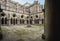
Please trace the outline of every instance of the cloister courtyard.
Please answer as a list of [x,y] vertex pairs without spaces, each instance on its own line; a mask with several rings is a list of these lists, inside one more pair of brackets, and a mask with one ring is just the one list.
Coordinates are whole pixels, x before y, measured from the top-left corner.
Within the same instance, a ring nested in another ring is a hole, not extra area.
[[43,33],[44,33],[44,26],[42,25],[31,25],[31,27],[27,27],[27,25],[13,25],[15,26],[11,25],[13,26],[1,26],[2,32],[3,33],[3,37],[2,41],[45,41],[41,39],[43,38],[41,38]]

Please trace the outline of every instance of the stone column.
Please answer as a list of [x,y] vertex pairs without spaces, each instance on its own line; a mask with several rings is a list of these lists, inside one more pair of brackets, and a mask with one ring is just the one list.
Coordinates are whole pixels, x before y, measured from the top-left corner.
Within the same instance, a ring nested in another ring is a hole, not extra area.
[[42,24],[42,22],[43,21],[39,20],[39,24]]
[[11,22],[9,18],[9,25],[11,25]]
[[45,0],[45,41],[60,41],[60,8],[59,10],[60,6],[57,4],[60,4],[60,1],[58,0]]
[[24,24],[27,24],[27,20],[24,20]]
[[11,22],[9,18],[7,22],[8,27],[11,23],[9,22]]
[[18,26],[20,24],[20,20],[18,18],[17,22]]
[[34,25],[34,20],[32,22]]

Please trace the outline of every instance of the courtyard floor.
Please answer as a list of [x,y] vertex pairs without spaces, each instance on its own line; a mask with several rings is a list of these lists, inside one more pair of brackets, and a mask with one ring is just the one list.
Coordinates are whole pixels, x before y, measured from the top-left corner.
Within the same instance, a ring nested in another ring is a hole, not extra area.
[[31,25],[31,27],[27,27],[27,25],[13,25],[15,26],[11,25],[13,26],[2,26],[1,29],[2,27],[3,39],[2,41],[45,41],[43,40],[42,40],[41,36],[44,32],[44,26],[42,25]]

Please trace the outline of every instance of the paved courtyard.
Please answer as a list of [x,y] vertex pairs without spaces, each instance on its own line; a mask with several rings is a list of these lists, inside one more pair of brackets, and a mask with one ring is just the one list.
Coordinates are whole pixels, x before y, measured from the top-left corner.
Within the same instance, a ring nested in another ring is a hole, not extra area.
[[2,41],[43,41],[41,38],[41,36],[44,31],[44,26],[42,25],[30,25],[33,27],[27,27],[27,25],[17,25],[13,26],[2,26],[1,29],[2,27],[3,39]]

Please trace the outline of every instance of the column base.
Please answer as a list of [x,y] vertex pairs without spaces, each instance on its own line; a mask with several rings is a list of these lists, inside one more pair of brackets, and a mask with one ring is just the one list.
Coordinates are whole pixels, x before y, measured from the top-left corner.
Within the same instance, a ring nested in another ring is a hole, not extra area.
[[33,24],[35,24],[33,20],[32,23]]
[[46,40],[45,39],[45,35],[43,34],[42,34],[42,39]]

